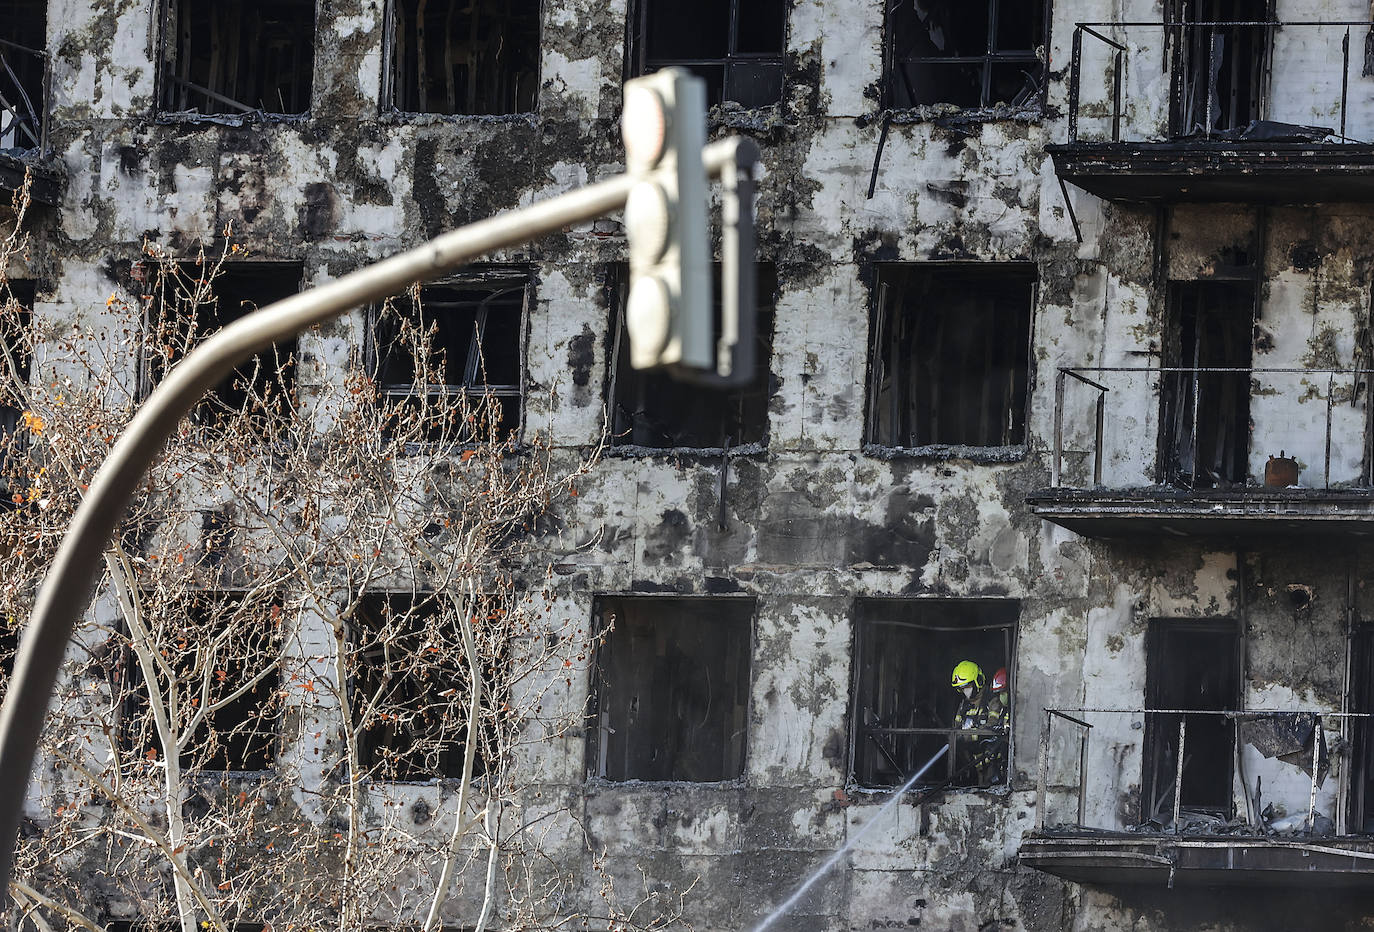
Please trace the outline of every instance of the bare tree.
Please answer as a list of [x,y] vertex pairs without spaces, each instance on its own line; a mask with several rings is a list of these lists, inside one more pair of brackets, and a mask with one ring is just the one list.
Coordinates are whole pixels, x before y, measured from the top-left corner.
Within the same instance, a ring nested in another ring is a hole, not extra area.
[[[268,351],[213,393],[183,425],[149,475],[109,551],[92,608],[76,635],[47,727],[38,781],[30,791],[12,895],[20,927],[93,929],[112,919],[178,929],[549,928],[663,928],[679,922],[681,902],[613,891],[567,804],[530,789],[540,748],[579,732],[584,716],[566,697],[593,644],[589,624],[564,609],[550,581],[550,555],[558,546],[558,515],[601,450],[555,450],[544,437],[511,431],[510,399],[452,382],[418,291],[374,312],[412,377],[406,391],[384,386],[361,351],[332,372],[288,346]],[[46,566],[91,476],[149,386],[219,324],[251,308],[229,306],[217,282],[249,253],[228,231],[192,256],[173,256],[150,244],[104,307],[61,320],[30,313],[9,275],[27,248],[21,196],[0,250],[0,476],[8,506],[0,515],[0,596],[9,658]]]

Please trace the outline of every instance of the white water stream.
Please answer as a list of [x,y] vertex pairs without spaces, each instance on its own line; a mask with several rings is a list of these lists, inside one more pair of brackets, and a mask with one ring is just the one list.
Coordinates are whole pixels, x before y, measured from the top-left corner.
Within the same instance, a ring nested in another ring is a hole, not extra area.
[[944,754],[949,748],[945,745],[903,785],[893,792],[890,798],[834,854],[801,884],[791,896],[776,908],[755,928],[753,932],[763,932],[795,906],[808,890],[834,867],[874,825],[880,822],[886,813]]

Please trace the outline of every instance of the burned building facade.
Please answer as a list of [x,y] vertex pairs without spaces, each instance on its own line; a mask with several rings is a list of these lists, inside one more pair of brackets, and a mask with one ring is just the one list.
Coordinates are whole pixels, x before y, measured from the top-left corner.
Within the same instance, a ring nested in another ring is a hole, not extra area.
[[[34,175],[35,247],[9,275],[41,320],[82,319],[121,289],[146,237],[181,255],[232,225],[255,261],[223,282],[253,305],[328,280],[453,227],[620,171],[619,90],[625,77],[677,63],[707,78],[712,134],[745,133],[761,144],[758,378],[738,391],[706,392],[630,369],[623,331],[625,235],[613,218],[579,226],[425,288],[453,323],[450,383],[508,399],[509,431],[545,432],[571,450],[594,443],[609,420],[612,445],[563,517],[573,547],[555,565],[559,612],[612,629],[561,701],[590,711],[585,732],[561,738],[523,765],[577,817],[556,855],[571,866],[602,853],[615,876],[689,893],[686,916],[698,928],[755,928],[837,852],[845,852],[776,922],[787,929],[1356,927],[1374,860],[1374,556],[1363,543],[1374,524],[1371,304],[1374,294],[1374,132],[1367,4],[1121,2],[775,2],[294,0],[256,2],[1,0],[0,183]],[[1009,675],[1010,733],[1005,757],[971,777],[950,729],[958,704],[950,672],[963,659]],[[299,337],[296,379],[338,380],[352,358],[373,354],[381,382],[407,392],[411,376],[386,364],[387,333],[363,311]]]

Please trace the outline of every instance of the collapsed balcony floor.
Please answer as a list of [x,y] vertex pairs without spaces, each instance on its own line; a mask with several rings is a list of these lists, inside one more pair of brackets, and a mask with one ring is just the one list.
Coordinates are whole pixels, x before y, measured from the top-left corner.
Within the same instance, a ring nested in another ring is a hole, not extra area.
[[1149,202],[1246,202],[1276,204],[1298,204],[1330,201],[1374,202],[1374,145],[1253,142],[1191,140],[1186,142],[1083,142],[1045,146],[1061,179],[1104,199]]
[[1374,839],[1366,836],[1327,838],[1311,842],[1286,838],[1172,836],[1125,833],[1047,830],[1025,838],[1020,846],[1020,863],[1077,883],[1113,885],[1142,884],[1201,886],[1314,886],[1374,890]]
[[1169,537],[1288,536],[1313,534],[1358,537],[1374,535],[1374,489],[1247,488],[1230,490],[1183,490],[1165,487],[1129,489],[1090,489],[1048,488],[1032,493],[1025,498],[1033,514],[1081,535],[1096,538],[1160,536]]

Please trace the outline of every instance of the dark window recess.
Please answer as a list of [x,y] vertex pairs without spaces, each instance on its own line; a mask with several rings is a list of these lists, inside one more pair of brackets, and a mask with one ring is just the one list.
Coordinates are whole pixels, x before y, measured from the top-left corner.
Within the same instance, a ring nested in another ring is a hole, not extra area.
[[[1239,637],[1236,624],[1232,620],[1152,619],[1146,634],[1146,708],[1213,711],[1237,709],[1240,694]],[[1185,736],[1181,807],[1213,812],[1229,818],[1231,811],[1235,729],[1232,719],[1219,715],[1188,715]],[[1171,822],[1177,771],[1180,714],[1146,714],[1144,738],[1144,770],[1142,782],[1142,821]]]
[[1024,443],[1035,270],[1031,265],[985,265],[931,266],[906,264],[878,266],[876,277],[877,300],[870,329],[871,337],[868,442],[893,447],[916,447],[932,445],[1004,446]]
[[1043,81],[1043,59],[1047,26],[1047,5],[1037,0],[932,0],[893,0],[887,5],[886,30],[887,76],[886,80],[887,106],[902,108],[941,103],[966,108],[983,108],[999,105],[1018,107],[1039,103]]
[[17,431],[26,407],[26,397],[22,394],[28,387],[31,363],[29,330],[31,321],[31,313],[36,291],[36,283],[30,280],[9,280],[7,296],[0,290],[0,298],[11,298],[5,302],[4,313],[0,315],[0,358],[0,384],[5,387],[0,393],[0,437],[18,437]]
[[310,108],[315,36],[315,0],[224,0],[210,4],[199,0],[163,0],[161,83],[161,108],[170,112],[195,111],[205,114],[232,114],[258,111],[276,114],[299,114]]
[[598,624],[608,632],[597,653],[595,691],[596,728],[591,733],[589,758],[591,774],[610,780],[713,782],[734,779],[743,774],[747,730],[752,620],[755,608],[753,600],[602,597],[596,605]]
[[46,14],[47,0],[0,0],[0,149],[32,149],[41,145],[44,104],[44,60],[42,54],[46,47]]
[[[210,283],[207,300],[196,304],[191,293],[204,269],[191,263],[181,264],[181,278],[168,274],[157,289],[152,331],[147,351],[149,387],[158,382],[167,370],[205,337],[249,313],[299,292],[303,272],[300,263],[224,263]],[[289,413],[294,400],[296,340],[292,338],[256,355],[215,386],[194,410],[192,418],[201,423],[213,423],[269,410],[283,415]]]
[[[1351,718],[1352,739],[1349,827],[1354,832],[1374,834],[1374,718]],[[1353,631],[1350,676],[1350,712],[1368,715],[1374,712],[1374,625],[1361,624]]]
[[[166,671],[159,671],[156,687],[165,697],[173,687],[179,695],[177,733],[182,733],[197,720],[179,758],[182,769],[225,772],[262,772],[273,767],[278,711],[281,604],[270,599],[247,604],[242,594],[202,593],[166,607],[164,617],[147,617],[171,664],[176,681],[168,682]],[[133,754],[161,760],[166,752],[152,720],[147,685],[132,648],[128,650],[122,670],[129,687],[123,702],[126,744]],[[226,639],[225,630],[236,632]]]
[[[992,678],[1001,667],[1011,671],[1019,603],[1014,601],[974,600],[900,600],[862,599],[857,601],[856,670],[854,691],[852,764],[854,779],[864,787],[900,786],[934,759],[919,785],[990,786],[1005,781],[1007,734],[965,734],[954,725],[964,697],[951,686],[952,671],[964,660],[975,662],[985,674],[983,701],[989,705],[998,701],[991,693]],[[1010,724],[1010,707],[1003,722]]]
[[[417,302],[414,292],[391,300],[375,313],[372,330],[372,366],[379,390],[392,401],[417,412],[429,411],[428,401],[463,393],[477,413],[493,417],[499,437],[510,437],[518,434],[522,417],[524,320],[531,289],[528,275],[504,272],[448,283],[421,286]],[[472,439],[470,427],[441,423],[425,417],[429,439]]]
[[1175,134],[1180,136],[1242,128],[1262,116],[1270,42],[1274,27],[1269,25],[1228,25],[1232,23],[1269,23],[1274,19],[1273,0],[1201,0],[1197,2],[1168,1],[1169,21],[1183,24],[1172,27],[1171,115]]
[[[756,362],[753,380],[743,387],[730,389],[706,387],[681,382],[661,372],[636,370],[630,366],[628,337],[624,329],[627,271],[623,266],[617,270],[615,343],[613,349],[614,364],[610,389],[612,416],[612,444],[661,448],[716,448],[764,443],[766,435],[768,401],[771,393],[770,363],[777,281],[773,265],[760,263],[756,268]],[[713,265],[714,310],[719,333],[720,297],[720,265]]]
[[[350,637],[358,660],[351,688],[354,725],[358,728],[360,761],[374,779],[405,781],[461,776],[465,744],[470,675],[467,663],[456,646],[458,635],[450,615],[446,625],[443,609],[434,594],[376,593],[365,596],[351,624]],[[494,751],[485,745],[477,750],[473,773],[482,775]],[[441,657],[432,650],[437,644],[444,653]]]
[[1205,372],[1198,369],[1250,369],[1252,358],[1255,285],[1250,281],[1171,282],[1169,294],[1170,310],[1164,340],[1164,367],[1189,370],[1166,373],[1162,384],[1159,458],[1163,482],[1186,488],[1226,488],[1246,484],[1250,430],[1249,400],[1250,372]]
[[509,114],[535,111],[540,51],[540,2],[534,0],[395,0],[392,10],[391,57],[391,104],[400,111],[453,114]]
[[638,0],[636,20],[637,28],[631,38],[633,71],[643,75],[673,65],[684,67],[706,80],[709,105],[732,101],[750,109],[779,103],[783,90],[783,61],[786,37],[786,0],[707,0],[697,3],[685,3],[678,0]]

